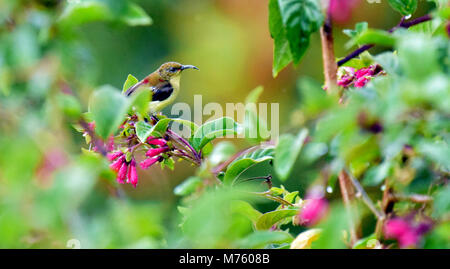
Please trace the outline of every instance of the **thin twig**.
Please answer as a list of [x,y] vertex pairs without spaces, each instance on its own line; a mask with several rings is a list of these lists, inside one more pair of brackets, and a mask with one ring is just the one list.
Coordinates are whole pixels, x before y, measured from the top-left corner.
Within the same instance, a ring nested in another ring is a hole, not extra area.
[[93,143],[96,147],[99,153],[106,157],[107,154],[107,150],[105,147],[104,143],[101,139],[97,137],[93,130],[92,130],[87,122],[82,118],[79,121],[79,123],[86,132],[91,138]]
[[[387,32],[391,33],[394,32],[396,29],[401,28],[408,28],[415,25],[431,20],[432,18],[430,14],[428,14],[421,17],[405,22],[403,17],[399,24],[392,28]],[[374,44],[368,44],[362,46],[349,54],[345,57],[337,62],[337,66],[341,66],[350,60],[358,56],[363,52],[368,50],[373,47],[374,47]]]
[[356,197],[360,196],[362,200],[367,206],[375,215],[378,219],[383,218],[385,218],[385,214],[381,211],[376,208],[375,205],[365,191],[357,179],[355,179],[353,175],[347,170],[346,171],[346,172],[349,176],[350,181],[353,185],[357,191]]
[[264,197],[265,198],[275,201],[286,206],[294,206],[293,204],[287,201],[282,198],[274,196],[271,195],[270,192],[251,192],[251,194],[253,194]]

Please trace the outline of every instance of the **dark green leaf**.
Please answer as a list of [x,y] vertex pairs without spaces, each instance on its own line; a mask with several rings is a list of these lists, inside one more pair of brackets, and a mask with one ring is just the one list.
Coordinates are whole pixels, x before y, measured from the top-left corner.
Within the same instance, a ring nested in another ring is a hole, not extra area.
[[278,73],[288,65],[292,60],[292,55],[290,49],[288,40],[286,36],[286,31],[283,24],[278,3],[278,0],[269,0],[269,28],[271,36],[274,40],[273,59],[273,70],[272,68],[273,77],[277,77]]
[[224,184],[232,184],[236,181],[240,174],[241,174],[249,168],[256,164],[269,160],[273,159],[273,147],[268,148],[260,149],[244,155],[239,157],[228,166],[224,178]]
[[418,1],[419,0],[388,0],[388,1],[392,8],[399,12],[400,13],[405,16],[408,15],[412,15],[415,11],[417,7]]
[[310,35],[319,29],[323,22],[323,15],[317,0],[278,0],[281,17],[284,27],[286,30],[286,36],[289,42],[291,52],[294,64],[298,64],[300,60],[306,51],[306,50],[309,45]]

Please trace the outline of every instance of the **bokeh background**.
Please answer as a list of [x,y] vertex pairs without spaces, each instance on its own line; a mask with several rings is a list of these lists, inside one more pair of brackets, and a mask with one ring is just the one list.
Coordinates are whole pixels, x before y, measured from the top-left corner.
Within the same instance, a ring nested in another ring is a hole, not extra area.
[[[102,0],[112,11],[114,18],[105,18],[96,11],[88,10],[84,16],[64,17],[68,5],[78,1],[48,0],[0,0],[0,248],[66,248],[69,239],[78,239],[83,248],[142,248],[189,247],[181,242],[180,219],[177,209],[179,198],[172,193],[175,186],[194,173],[194,168],[184,163],[177,163],[174,171],[154,167],[147,172],[140,171],[139,187],[119,186],[113,181],[105,179],[98,160],[81,154],[81,148],[87,147],[82,134],[76,131],[67,111],[64,95],[74,95],[80,102],[82,111],[86,111],[90,94],[99,86],[108,84],[120,89],[129,73],[140,79],[157,68],[162,62],[173,61],[199,66],[201,72],[186,72],[182,79],[182,90],[177,101],[193,104],[193,94],[203,95],[203,102],[231,103],[242,102],[250,91],[261,84],[265,89],[260,102],[280,103],[280,120],[281,132],[297,131],[304,121],[299,107],[300,96],[296,85],[298,78],[308,76],[322,83],[322,65],[320,41],[317,33],[312,36],[311,45],[299,67],[290,66],[276,78],[272,77],[272,41],[268,28],[268,0]],[[335,21],[336,57],[343,57],[349,50],[344,46],[348,40],[341,30],[354,27],[355,22],[367,21],[372,28],[389,29],[399,22],[400,16],[392,10],[384,0],[377,3],[355,0],[349,9],[343,9]],[[153,21],[151,25],[131,25],[116,18],[129,1],[143,8]],[[306,185],[317,177],[318,171],[304,168],[299,163],[285,185],[304,194]],[[419,0],[418,17],[430,8],[428,2]],[[239,147],[245,145],[245,141],[231,140]],[[280,184],[275,177],[274,185]]]

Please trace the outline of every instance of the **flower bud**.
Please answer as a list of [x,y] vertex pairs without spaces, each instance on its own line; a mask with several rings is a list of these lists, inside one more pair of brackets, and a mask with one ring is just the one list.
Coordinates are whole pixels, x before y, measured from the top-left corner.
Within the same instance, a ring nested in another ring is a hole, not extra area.
[[148,137],[147,139],[147,143],[151,145],[154,145],[162,147],[166,145],[167,144],[166,140],[162,139],[160,139],[153,137]]
[[124,154],[123,153],[122,151],[118,151],[114,153],[109,153],[108,152],[107,157],[109,161],[113,161]]
[[123,162],[118,173],[117,178],[117,182],[124,185],[126,177],[127,173],[128,165],[126,162]]
[[125,160],[125,156],[123,155],[115,161],[111,164],[110,163],[110,167],[113,171],[118,172],[120,169]]
[[162,153],[167,151],[169,149],[166,145],[165,147],[157,148],[153,148],[148,150],[145,155],[148,157],[153,157],[158,155]]
[[152,157],[154,158],[150,158],[143,160],[145,161],[140,162],[140,164],[141,168],[145,170],[146,169],[147,169],[160,159],[159,157]]

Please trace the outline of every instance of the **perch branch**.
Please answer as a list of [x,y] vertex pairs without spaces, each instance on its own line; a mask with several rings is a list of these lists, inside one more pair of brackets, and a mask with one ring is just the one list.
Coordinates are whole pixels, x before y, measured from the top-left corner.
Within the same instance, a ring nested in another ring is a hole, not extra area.
[[[399,24],[394,27],[387,32],[391,33],[394,32],[396,29],[401,28],[408,28],[415,25],[431,20],[432,18],[430,14],[428,14],[421,17],[412,20],[407,22],[404,21],[404,16],[402,19]],[[337,66],[341,66],[350,60],[358,56],[365,51],[366,51],[375,46],[374,44],[367,44],[360,47],[352,52],[342,59],[337,62]]]

